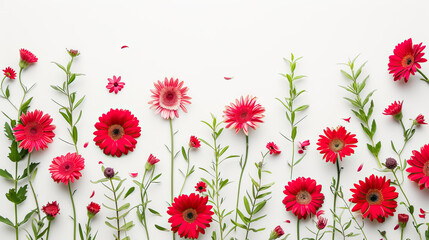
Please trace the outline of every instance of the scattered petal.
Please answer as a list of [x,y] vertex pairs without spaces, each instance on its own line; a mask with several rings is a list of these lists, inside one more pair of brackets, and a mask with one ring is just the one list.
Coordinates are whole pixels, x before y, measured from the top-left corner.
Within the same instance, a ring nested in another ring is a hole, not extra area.
[[394,230],[397,230],[399,228],[399,224],[397,224],[394,228]]
[[136,177],[138,176],[138,173],[136,172],[132,173],[129,173],[131,177],[135,178]]
[[361,171],[363,167],[363,163],[358,167],[357,172],[360,172]]
[[347,118],[343,118],[343,120],[349,123],[350,123],[351,117]]
[[287,220],[284,222],[289,223],[290,223],[290,220]]
[[87,147],[89,143],[87,142],[86,142],[83,147],[86,148],[87,148]]
[[421,207],[420,209],[420,213],[425,214],[426,213]]
[[130,48],[126,45],[123,45],[121,48],[121,49],[128,48]]
[[326,212],[324,210],[320,210],[316,213],[317,217],[317,218],[324,214]]
[[105,164],[101,161],[99,161],[98,164]]
[[225,80],[229,80],[233,79],[233,77],[224,77]]
[[95,192],[94,189],[90,197],[91,199],[95,194]]

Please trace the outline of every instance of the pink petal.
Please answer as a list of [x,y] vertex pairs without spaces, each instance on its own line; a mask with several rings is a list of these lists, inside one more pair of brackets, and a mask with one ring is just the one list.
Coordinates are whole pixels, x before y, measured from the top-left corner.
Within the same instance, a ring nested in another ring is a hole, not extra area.
[[230,80],[234,77],[224,77],[225,80]]
[[347,118],[343,118],[343,120],[349,123],[350,123],[351,117]]
[[358,167],[357,172],[360,172],[361,171],[363,167],[363,163]]
[[93,191],[90,197],[91,198],[95,195],[95,191]]
[[87,142],[86,142],[83,147],[86,148],[87,148],[87,147],[89,143]]
[[101,161],[99,161],[98,164],[105,164]]
[[130,48],[126,45],[125,45],[121,47],[121,49],[128,48]]
[[138,176],[138,173],[136,172],[132,173],[129,173],[130,176],[134,178]]

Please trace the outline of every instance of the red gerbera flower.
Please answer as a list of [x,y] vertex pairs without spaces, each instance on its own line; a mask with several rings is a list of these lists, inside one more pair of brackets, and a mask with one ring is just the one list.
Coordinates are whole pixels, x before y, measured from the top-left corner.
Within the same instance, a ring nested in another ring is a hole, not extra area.
[[330,128],[325,128],[327,129],[323,131],[325,135],[319,135],[319,139],[317,143],[318,147],[317,150],[320,150],[320,154],[324,154],[323,158],[326,159],[326,162],[331,162],[335,164],[337,159],[337,154],[339,154],[341,162],[343,157],[348,156],[354,153],[353,147],[354,149],[358,140],[354,137],[357,136],[346,131],[346,130],[342,125],[336,129],[331,130]]
[[389,56],[389,62],[388,67],[389,73],[394,74],[394,81],[401,80],[399,79],[404,78],[404,81],[407,82],[409,78],[410,74],[414,75],[418,68],[421,68],[420,63],[428,61],[424,58],[423,58],[425,46],[422,46],[422,43],[413,45],[411,38],[399,44],[395,47],[394,51],[394,55]]
[[267,143],[266,147],[269,151],[271,156],[272,153],[273,154],[280,154],[281,152],[278,147],[274,142],[269,142],[270,143]]
[[195,187],[196,191],[198,191],[200,193],[206,192],[207,191],[206,187],[207,189],[207,184],[205,182],[201,181],[200,182],[199,181]]
[[133,151],[137,143],[136,139],[140,136],[141,129],[139,126],[139,121],[131,112],[127,110],[117,109],[111,109],[108,113],[104,114],[99,118],[99,122],[95,123],[95,128],[98,130],[94,132],[95,137],[94,141],[104,152],[106,155],[110,155],[119,157],[123,154],[127,155],[129,151]]
[[176,233],[177,231],[181,238],[190,238],[195,239],[199,237],[199,233],[205,234],[205,228],[210,227],[210,222],[212,222],[212,215],[215,214],[211,211],[212,207],[211,205],[207,205],[208,200],[207,196],[203,197],[193,193],[188,196],[183,194],[175,198],[173,203],[171,207],[168,207],[167,213],[171,216],[168,221],[171,225],[171,230]]
[[424,116],[421,114],[419,114],[414,121],[416,122],[413,124],[418,125],[427,124],[425,121]]
[[356,203],[352,210],[353,211],[358,211],[360,210],[364,218],[369,218],[372,222],[375,218],[379,223],[384,222],[389,215],[392,216],[395,211],[396,211],[397,203],[394,199],[398,198],[398,193],[396,192],[396,188],[390,185],[390,180],[383,176],[384,177],[375,176],[373,173],[369,178],[365,178],[365,182],[363,181],[359,181],[359,184],[354,184],[354,188],[350,189],[354,193],[349,201]]
[[37,151],[47,148],[47,144],[53,142],[52,138],[56,135],[52,132],[56,127],[51,124],[53,120],[48,113],[44,115],[42,111],[38,110],[33,111],[35,112],[28,112],[25,114],[23,113],[20,118],[22,123],[17,125],[13,130],[17,141],[21,141],[19,147],[27,150],[30,152],[32,152],[34,148]]
[[200,141],[197,137],[193,136],[190,137],[189,146],[192,148],[199,148],[201,146]]
[[58,213],[59,215],[59,206],[57,202],[55,201],[54,201],[51,203],[48,202],[44,207],[43,205],[42,210],[48,217],[55,218]]
[[5,76],[9,78],[10,79],[15,79],[16,77],[16,72],[10,67],[8,67],[3,70]]
[[310,178],[298,177],[297,179],[290,181],[283,192],[286,196],[283,200],[283,204],[285,204],[286,210],[290,211],[298,217],[298,219],[304,218],[305,219],[312,214],[316,214],[317,209],[321,207],[324,201],[324,196],[321,192],[322,185],[317,185],[316,181]]
[[81,155],[79,155],[76,153],[68,153],[64,156],[62,155],[53,159],[52,163],[49,169],[53,180],[58,183],[61,182],[65,183],[66,186],[69,181],[73,183],[75,179],[78,180],[82,175],[80,171],[84,169],[84,160]]
[[409,173],[408,178],[412,181],[416,182],[419,185],[420,189],[426,188],[429,189],[429,144],[427,144],[422,147],[421,146],[420,152],[419,152],[415,150],[411,153],[414,155],[410,157],[412,158],[408,160],[407,161],[410,166],[405,170]]
[[398,121],[402,119],[402,108],[403,102],[395,101],[386,108],[383,113],[385,115],[390,115],[394,116],[394,118],[398,120]]
[[31,64],[36,63],[38,60],[38,58],[31,52],[25,49],[20,49],[20,60],[19,64],[20,68],[26,68]]
[[153,169],[155,164],[159,162],[160,160],[151,154],[149,155],[151,156],[149,156],[145,165],[145,169],[149,171],[149,170]]
[[100,205],[96,203],[92,202],[87,206],[87,213],[90,218],[94,217],[100,210]]
[[154,83],[155,89],[150,91],[154,94],[151,96],[153,100],[149,101],[149,104],[152,104],[151,109],[155,109],[155,113],[160,113],[162,118],[166,119],[179,117],[178,111],[179,107],[186,113],[187,111],[185,105],[191,104],[190,99],[192,98],[187,95],[188,88],[183,86],[184,81],[174,80],[172,77],[169,81],[166,77],[164,82],[159,81],[156,83]]
[[256,104],[256,97],[252,97],[248,95],[244,99],[243,95],[240,99],[235,99],[235,104],[231,102],[230,106],[226,106],[226,110],[224,112],[225,123],[227,124],[226,128],[231,128],[229,127],[235,128],[237,133],[242,129],[247,136],[248,134],[248,128],[251,127],[254,129],[259,126],[256,124],[264,122],[261,120],[264,116],[265,109],[260,104]]
[[117,77],[115,76],[114,75],[112,80],[112,78],[108,78],[109,83],[108,84],[106,87],[108,90],[109,88],[109,93],[112,93],[114,91],[116,95],[124,86],[126,84],[123,82],[121,82],[121,76]]

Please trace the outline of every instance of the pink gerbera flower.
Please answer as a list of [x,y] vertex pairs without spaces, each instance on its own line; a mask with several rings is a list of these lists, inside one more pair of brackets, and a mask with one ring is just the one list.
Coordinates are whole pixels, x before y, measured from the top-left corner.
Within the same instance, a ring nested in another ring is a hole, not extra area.
[[421,190],[425,188],[429,189],[429,144],[427,144],[422,147],[421,146],[420,152],[415,150],[412,152],[413,156],[406,162],[411,166],[406,169],[406,170],[409,174],[408,178],[412,181],[416,182],[419,186]]
[[188,87],[183,87],[183,81],[175,80],[172,77],[169,81],[166,77],[164,82],[159,81],[156,83],[154,83],[155,89],[150,91],[154,94],[151,96],[153,100],[152,100],[147,103],[151,104],[151,109],[155,109],[155,113],[160,113],[162,118],[167,119],[174,119],[175,117],[179,117],[178,111],[180,107],[184,112],[188,112],[185,106],[191,103],[190,101],[191,97],[187,96]]
[[76,153],[68,153],[64,156],[62,155],[53,159],[52,163],[49,168],[51,175],[52,179],[57,183],[62,182],[66,185],[70,182],[74,182],[75,179],[79,179],[82,175],[80,171],[84,169],[84,160],[81,155],[79,155]]
[[394,81],[400,80],[400,79],[404,78],[404,81],[407,82],[411,73],[413,76],[417,70],[417,69],[421,68],[420,63],[428,61],[424,58],[423,58],[425,46],[422,46],[422,43],[413,45],[411,38],[401,43],[396,46],[394,50],[394,55],[389,56],[389,62],[388,67],[389,73],[394,74]]
[[38,58],[31,52],[25,49],[20,49],[20,60],[19,64],[20,68],[26,69],[30,64],[36,63],[38,60]]
[[248,128],[250,127],[254,129],[259,126],[256,124],[264,122],[261,120],[264,116],[265,109],[260,104],[256,104],[256,97],[252,97],[248,95],[244,99],[243,95],[240,99],[236,99],[235,103],[232,103],[228,106],[226,106],[226,110],[224,112],[225,123],[227,124],[226,128],[235,128],[237,133],[242,129],[247,136],[248,134]]
[[109,89],[109,93],[112,93],[114,91],[116,95],[124,86],[126,84],[123,82],[121,82],[121,76],[118,77],[114,76],[112,77],[114,78],[108,78],[109,83],[107,84],[106,88]]
[[16,78],[16,72],[10,67],[8,67],[3,70],[5,77],[6,77],[13,80],[14,79]]
[[56,135],[53,132],[56,126],[51,124],[53,120],[48,113],[44,115],[42,111],[38,110],[33,111],[35,112],[27,112],[25,115],[24,112],[21,116],[21,124],[19,124],[13,129],[16,140],[21,142],[19,146],[20,148],[24,148],[30,152],[32,152],[34,148],[37,151],[47,148],[47,144],[53,142],[52,138]]

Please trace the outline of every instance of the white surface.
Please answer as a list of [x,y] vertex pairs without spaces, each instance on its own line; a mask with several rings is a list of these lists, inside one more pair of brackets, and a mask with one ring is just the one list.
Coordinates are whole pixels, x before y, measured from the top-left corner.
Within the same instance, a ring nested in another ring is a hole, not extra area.
[[[279,224],[295,238],[295,216],[285,210],[282,203],[284,186],[288,181],[289,171],[286,162],[290,157],[291,146],[278,132],[289,133],[283,107],[274,98],[287,96],[287,82],[279,74],[289,71],[282,57],[289,57],[291,52],[305,58],[299,62],[297,73],[309,76],[298,83],[298,89],[306,89],[308,93],[299,98],[299,103],[311,105],[306,112],[309,116],[301,123],[298,140],[310,139],[311,144],[306,158],[295,170],[295,176],[310,176],[323,186],[322,190],[326,197],[323,208],[327,213],[332,206],[332,195],[329,190],[330,179],[335,173],[335,166],[324,162],[316,147],[318,136],[324,128],[344,125],[347,130],[357,134],[359,142],[356,154],[345,159],[342,183],[344,189],[349,189],[354,182],[375,172],[375,161],[366,149],[367,138],[350,110],[351,106],[343,98],[347,93],[338,86],[347,83],[340,73],[341,63],[360,54],[359,62],[368,61],[363,73],[371,75],[366,89],[376,89],[374,116],[379,124],[375,139],[382,141],[381,159],[392,156],[389,140],[402,141],[401,127],[389,117],[382,115],[383,109],[394,100],[404,100],[404,119],[414,118],[420,113],[429,118],[429,111],[427,107],[429,86],[415,77],[406,84],[395,82],[387,70],[388,57],[396,44],[410,37],[417,43],[428,44],[427,21],[428,1],[374,1],[337,1],[179,1],[0,1],[2,29],[0,41],[0,69],[10,66],[17,69],[20,48],[27,48],[39,57],[39,63],[22,73],[25,84],[38,83],[30,94],[34,99],[31,110],[37,108],[51,114],[57,127],[54,141],[47,150],[33,155],[33,161],[41,161],[35,184],[41,204],[55,200],[60,204],[61,212],[52,226],[50,239],[72,239],[72,210],[66,187],[51,180],[48,168],[53,158],[74,150],[57,139],[68,137],[65,123],[51,99],[62,98],[48,86],[63,81],[64,75],[51,61],[65,63],[69,58],[64,49],[77,49],[82,53],[73,66],[73,71],[86,74],[75,82],[72,87],[87,98],[83,105],[83,119],[79,125],[81,153],[86,160],[86,166],[81,179],[75,183],[79,223],[86,221],[86,206],[90,201],[105,202],[105,189],[89,182],[101,178],[98,161],[119,170],[121,176],[130,178],[127,173],[137,170],[141,175],[146,158],[151,153],[161,159],[158,169],[162,171],[162,183],[151,188],[149,197],[154,200],[151,207],[163,213],[163,217],[149,217],[151,223],[167,226],[166,202],[169,198],[169,155],[163,144],[169,144],[169,123],[149,109],[150,91],[155,81],[174,76],[184,81],[193,100],[186,114],[179,112],[181,118],[174,120],[174,128],[180,130],[176,137],[176,149],[186,144],[191,134],[207,139],[211,133],[200,121],[209,119],[212,112],[220,119],[224,106],[242,95],[253,94],[266,109],[264,122],[259,129],[250,132],[250,156],[243,189],[250,187],[248,174],[254,175],[253,162],[257,161],[267,142],[274,141],[281,147],[282,155],[268,158],[266,167],[274,173],[266,181],[275,181],[272,198],[264,211],[269,217],[258,223],[257,227],[267,227],[265,231],[251,235],[250,239],[267,239],[270,231]],[[127,108],[141,121],[142,133],[135,151],[118,159],[107,156],[93,143],[94,123],[111,108]],[[235,182],[225,189],[226,207],[231,210],[235,205],[235,192],[239,168],[236,160],[224,164],[221,172]],[[398,239],[398,231],[392,231],[398,220],[395,214],[383,224],[365,221],[365,229],[369,239],[380,239],[377,229],[388,231],[390,239]],[[222,144],[231,146],[230,154],[244,154],[244,135],[228,130],[223,133]],[[405,187],[417,209],[427,206],[428,190],[419,191],[417,185],[406,180]],[[417,131],[402,155],[409,158],[411,151],[427,144],[428,126],[422,126]],[[92,224],[93,229],[99,231],[99,239],[112,239],[112,231],[104,225],[105,217],[113,213],[103,208]],[[3,195],[12,185],[2,179],[0,183],[0,214],[13,219],[13,206]],[[208,167],[213,153],[205,146],[190,156],[197,166]],[[106,88],[107,79],[114,75],[121,76],[126,85],[118,95],[110,94]],[[2,133],[0,137],[1,168],[12,169],[13,165],[6,157],[8,142]],[[132,239],[144,239],[144,230],[132,213],[136,226],[129,234]],[[199,178],[207,175],[198,170],[188,182],[185,192],[190,194]],[[158,231],[151,225],[151,239],[170,239],[172,234]],[[1,224],[2,239],[14,239],[13,229]],[[314,229],[314,225],[308,220],[301,225],[301,237],[312,237],[304,226]],[[31,195],[20,208],[21,214],[34,206]],[[213,223],[207,234],[199,239],[209,239],[212,231],[219,228]],[[410,224],[405,233],[412,239],[417,239]],[[2,99],[1,111],[14,112]],[[176,171],[176,193],[183,178]],[[184,159],[178,157],[176,167],[185,167]],[[20,92],[17,83],[12,83],[12,94]],[[134,204],[138,203],[137,193],[130,198]],[[361,172],[355,173],[361,162],[365,165]],[[422,67],[423,72],[429,73],[429,63]],[[351,124],[340,119],[352,116]],[[404,206],[399,206],[396,212],[405,213]],[[92,189],[96,191],[95,198],[89,199]],[[243,232],[239,230],[236,237],[243,239]],[[235,77],[229,81],[223,80],[226,75]],[[91,142],[86,150],[82,147],[85,142]],[[6,119],[0,114],[1,125]],[[128,49],[119,49],[123,45],[129,45]],[[20,239],[26,239],[22,230]],[[348,199],[352,192],[345,191]]]

